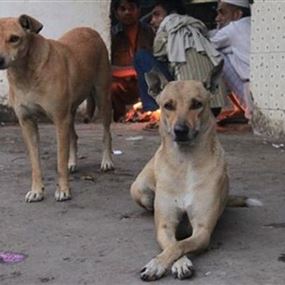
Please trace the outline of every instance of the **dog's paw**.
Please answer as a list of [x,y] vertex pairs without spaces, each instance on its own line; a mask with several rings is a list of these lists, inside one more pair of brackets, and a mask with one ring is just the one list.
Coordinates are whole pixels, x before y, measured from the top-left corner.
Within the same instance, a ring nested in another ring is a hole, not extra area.
[[174,277],[180,279],[180,280],[192,277],[192,276],[194,272],[194,268],[192,263],[190,259],[185,256],[183,256],[174,263],[171,269],[172,275],[173,273]]
[[38,202],[43,200],[44,199],[44,195],[43,192],[40,192],[30,191],[26,194],[25,198],[25,202],[31,203],[32,202]]
[[105,171],[103,172],[109,171],[114,169],[114,165],[112,161],[113,160],[102,160],[101,167],[101,171]]
[[68,200],[72,199],[71,198],[71,194],[72,193],[68,192],[57,190],[55,193],[55,200],[60,202]]
[[140,274],[140,278],[144,281],[153,281],[159,279],[166,273],[167,269],[166,267],[162,265],[160,261],[156,258],[154,258],[141,270]]
[[69,164],[68,167],[69,173],[75,173],[77,170],[77,165],[75,164]]

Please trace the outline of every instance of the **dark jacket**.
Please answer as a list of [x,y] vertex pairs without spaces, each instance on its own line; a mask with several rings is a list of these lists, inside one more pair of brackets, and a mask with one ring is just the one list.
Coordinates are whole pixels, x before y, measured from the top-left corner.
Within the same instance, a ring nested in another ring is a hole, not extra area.
[[147,24],[139,23],[139,29],[135,49],[132,48],[129,42],[128,38],[125,34],[123,28],[120,26],[116,27],[116,29],[113,29],[112,35],[111,46],[111,59],[112,65],[121,66],[132,66],[133,62],[134,54],[140,49],[144,49],[152,52],[153,43],[154,37],[154,33],[150,26],[146,25]]

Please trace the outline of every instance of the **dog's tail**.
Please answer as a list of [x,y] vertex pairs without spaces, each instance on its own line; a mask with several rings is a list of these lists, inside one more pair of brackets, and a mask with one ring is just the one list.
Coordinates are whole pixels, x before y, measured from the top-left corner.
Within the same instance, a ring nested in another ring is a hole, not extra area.
[[263,206],[263,204],[260,200],[252,198],[249,198],[245,196],[243,196],[229,195],[226,207],[258,207]]

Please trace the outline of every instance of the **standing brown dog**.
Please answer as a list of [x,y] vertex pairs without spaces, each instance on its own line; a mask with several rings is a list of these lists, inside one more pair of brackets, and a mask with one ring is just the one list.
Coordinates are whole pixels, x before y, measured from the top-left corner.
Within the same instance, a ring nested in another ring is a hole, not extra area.
[[39,136],[35,116],[39,113],[44,113],[55,123],[57,140],[58,188],[55,193],[55,199],[60,202],[71,198],[68,176],[68,169],[74,172],[77,162],[77,137],[74,126],[74,118],[78,105],[89,96],[94,96],[98,106],[103,116],[104,134],[104,144],[103,157],[101,165],[101,170],[108,170],[113,168],[111,153],[111,136],[110,132],[111,114],[110,85],[110,66],[107,49],[99,34],[90,28],[76,28],[65,34],[57,41],[46,39],[38,34],[43,27],[41,23],[29,16],[23,15],[18,18],[0,18],[0,69],[7,69],[9,85],[9,98],[17,116],[21,127],[24,139],[28,149],[32,167],[32,188],[26,195],[26,202],[33,202],[43,200],[43,185],[39,151]]
[[[220,215],[223,211],[228,199],[228,179],[227,168],[223,149],[216,135],[214,118],[209,107],[209,93],[214,86],[215,79],[219,74],[222,68],[222,63],[213,70],[213,71],[204,83],[196,81],[176,81],[166,84],[160,74],[151,73],[147,76],[151,92],[156,95],[161,111],[160,125],[161,145],[153,157],[138,176],[131,188],[131,195],[138,204],[149,210],[154,210],[157,239],[163,251],[145,266],[141,272],[141,278],[146,281],[156,280],[162,277],[171,266],[172,272],[177,278],[182,279],[190,277],[193,271],[193,264],[186,254],[203,250],[208,246],[212,232]],[[192,235],[182,240],[177,240],[176,235],[178,224],[186,213],[192,229]]]

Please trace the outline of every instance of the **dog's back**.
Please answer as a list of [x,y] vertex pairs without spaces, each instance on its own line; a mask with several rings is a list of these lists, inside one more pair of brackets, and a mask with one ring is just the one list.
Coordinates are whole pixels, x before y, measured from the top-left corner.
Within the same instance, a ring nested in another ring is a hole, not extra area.
[[[90,28],[84,27],[80,27],[71,30],[63,35],[58,41],[67,47],[72,54],[76,59],[83,71],[90,72],[89,68],[94,70],[98,68],[98,62],[102,62],[102,66],[105,65],[109,68],[108,52],[104,42],[98,32]],[[104,70],[100,70],[100,72],[104,72]]]
[[84,93],[89,91],[87,89],[91,90],[95,86],[101,86],[104,90],[109,89],[111,77],[111,69],[106,46],[98,32],[90,28],[84,27],[79,28],[76,28],[66,33],[57,41],[52,41],[54,42],[53,46],[58,48],[62,58],[68,58],[67,65],[69,76],[73,78],[72,83],[73,84],[72,89],[76,89],[80,88],[83,89],[73,92],[81,98],[74,98],[76,100],[85,97]]

